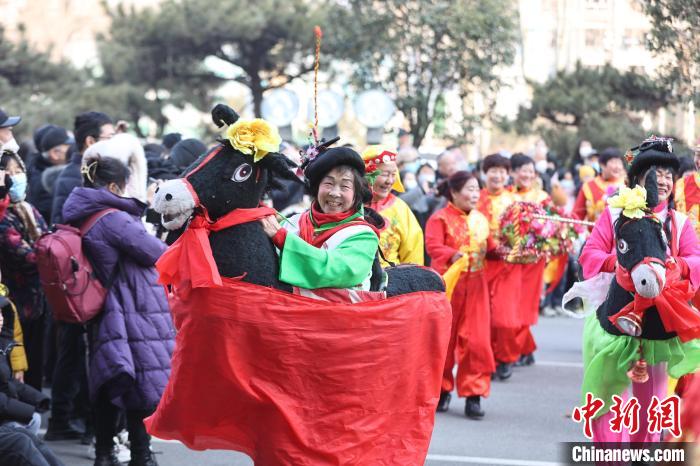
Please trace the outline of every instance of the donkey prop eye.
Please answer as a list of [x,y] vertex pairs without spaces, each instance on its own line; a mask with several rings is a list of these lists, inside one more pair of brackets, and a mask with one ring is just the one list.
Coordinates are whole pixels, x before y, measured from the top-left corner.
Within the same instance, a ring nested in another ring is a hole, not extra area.
[[252,166],[249,164],[245,163],[236,168],[236,169],[231,177],[231,180],[237,182],[243,182],[247,180],[252,175],[253,171]]
[[618,251],[623,254],[627,253],[629,250],[629,246],[627,242],[623,239],[619,239],[617,245]]

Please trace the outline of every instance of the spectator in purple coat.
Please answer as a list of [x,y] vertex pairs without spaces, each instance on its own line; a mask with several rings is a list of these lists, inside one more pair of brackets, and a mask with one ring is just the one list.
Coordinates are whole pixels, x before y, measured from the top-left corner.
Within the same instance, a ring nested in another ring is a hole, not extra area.
[[97,158],[85,161],[82,173],[84,187],[75,188],[64,204],[63,217],[67,223],[78,225],[92,214],[109,208],[118,210],[104,215],[84,237],[84,249],[94,265],[98,277],[107,287],[111,283],[102,314],[89,324],[90,348],[88,383],[96,414],[96,465],[118,465],[112,438],[115,434],[116,419],[119,409],[125,409],[132,456],[130,466],[151,466],[157,464],[150,450],[150,440],[142,420],[154,410],[163,392],[170,374],[170,359],[174,346],[174,330],[164,289],[157,282],[157,274],[154,264],[166,248],[165,244],[147,233],[141,220],[147,205],[135,199],[123,197],[130,171],[121,161],[110,158]]

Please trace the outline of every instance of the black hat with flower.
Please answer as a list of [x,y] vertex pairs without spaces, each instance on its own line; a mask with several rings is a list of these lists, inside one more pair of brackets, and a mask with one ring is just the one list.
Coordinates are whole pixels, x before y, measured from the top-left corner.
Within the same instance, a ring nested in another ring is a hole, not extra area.
[[365,165],[361,156],[354,149],[347,147],[328,147],[340,139],[336,137],[329,141],[323,142],[316,146],[312,145],[302,154],[303,158],[301,169],[309,187],[310,193],[316,193],[319,185],[324,176],[334,168],[340,166],[348,166],[358,171],[361,176],[365,176]]
[[629,149],[625,155],[625,158],[629,165],[628,176],[630,180],[635,180],[646,172],[651,166],[668,168],[677,174],[680,164],[678,158],[673,152],[672,143],[673,139],[653,136],[643,141],[639,146]]

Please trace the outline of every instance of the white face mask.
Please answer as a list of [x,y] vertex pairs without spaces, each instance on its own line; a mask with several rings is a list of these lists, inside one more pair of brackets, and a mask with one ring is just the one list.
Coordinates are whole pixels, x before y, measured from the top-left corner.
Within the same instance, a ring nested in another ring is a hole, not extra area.
[[27,182],[27,178],[26,174],[22,172],[11,176],[12,185],[9,189],[10,200],[14,203],[23,201],[26,197]]
[[414,179],[409,179],[402,182],[406,191],[410,190],[416,187],[417,185],[417,181]]
[[434,185],[435,183],[435,175],[421,174],[423,175],[419,175],[418,180],[419,183],[424,184]]
[[10,151],[16,154],[19,150],[20,148],[14,137],[13,138],[3,144],[0,152],[5,151]]
[[547,168],[547,161],[545,160],[540,160],[535,163],[535,167],[536,171],[543,174],[546,172]]

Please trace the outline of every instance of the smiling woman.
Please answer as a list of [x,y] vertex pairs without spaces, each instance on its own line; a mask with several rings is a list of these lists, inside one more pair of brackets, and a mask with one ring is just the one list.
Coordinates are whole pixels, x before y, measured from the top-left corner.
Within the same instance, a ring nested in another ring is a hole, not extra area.
[[423,232],[415,216],[406,203],[391,191],[400,193],[404,191],[398,172],[396,161],[397,154],[380,146],[370,146],[361,154],[365,164],[366,177],[372,189],[372,201],[368,206],[382,215],[386,223],[385,227],[381,232],[379,244],[383,255],[382,266],[387,267],[388,263],[401,264],[411,263],[423,265],[424,261]]
[[351,148],[341,147],[326,150],[308,162],[304,172],[309,190],[314,199],[310,210],[289,219],[282,227],[274,215],[261,220],[265,232],[280,250],[280,279],[295,286],[306,288],[354,288],[369,291],[373,265],[378,243],[378,230],[365,220],[363,203],[369,200],[371,194],[363,178],[365,166],[360,156]]
[[[613,395],[624,397],[630,386],[640,405],[640,412],[646,412],[655,396],[662,400],[667,394],[668,375],[675,377],[694,372],[700,364],[700,313],[688,305],[688,300],[700,282],[700,247],[692,225],[686,216],[673,210],[673,183],[680,162],[672,151],[670,140],[652,137],[629,151],[626,156],[630,166],[628,175],[630,188],[622,187],[618,195],[608,200],[608,205],[597,222],[579,258],[585,279],[595,279],[601,273],[614,274],[609,290],[601,290],[607,300],[587,320],[584,331],[584,374],[582,394],[590,393],[605,401],[605,408],[599,410],[593,423],[593,441],[618,442],[626,432],[611,432],[609,421],[613,414],[609,409]],[[637,433],[628,435],[631,442],[659,441],[659,435],[642,422]]]

